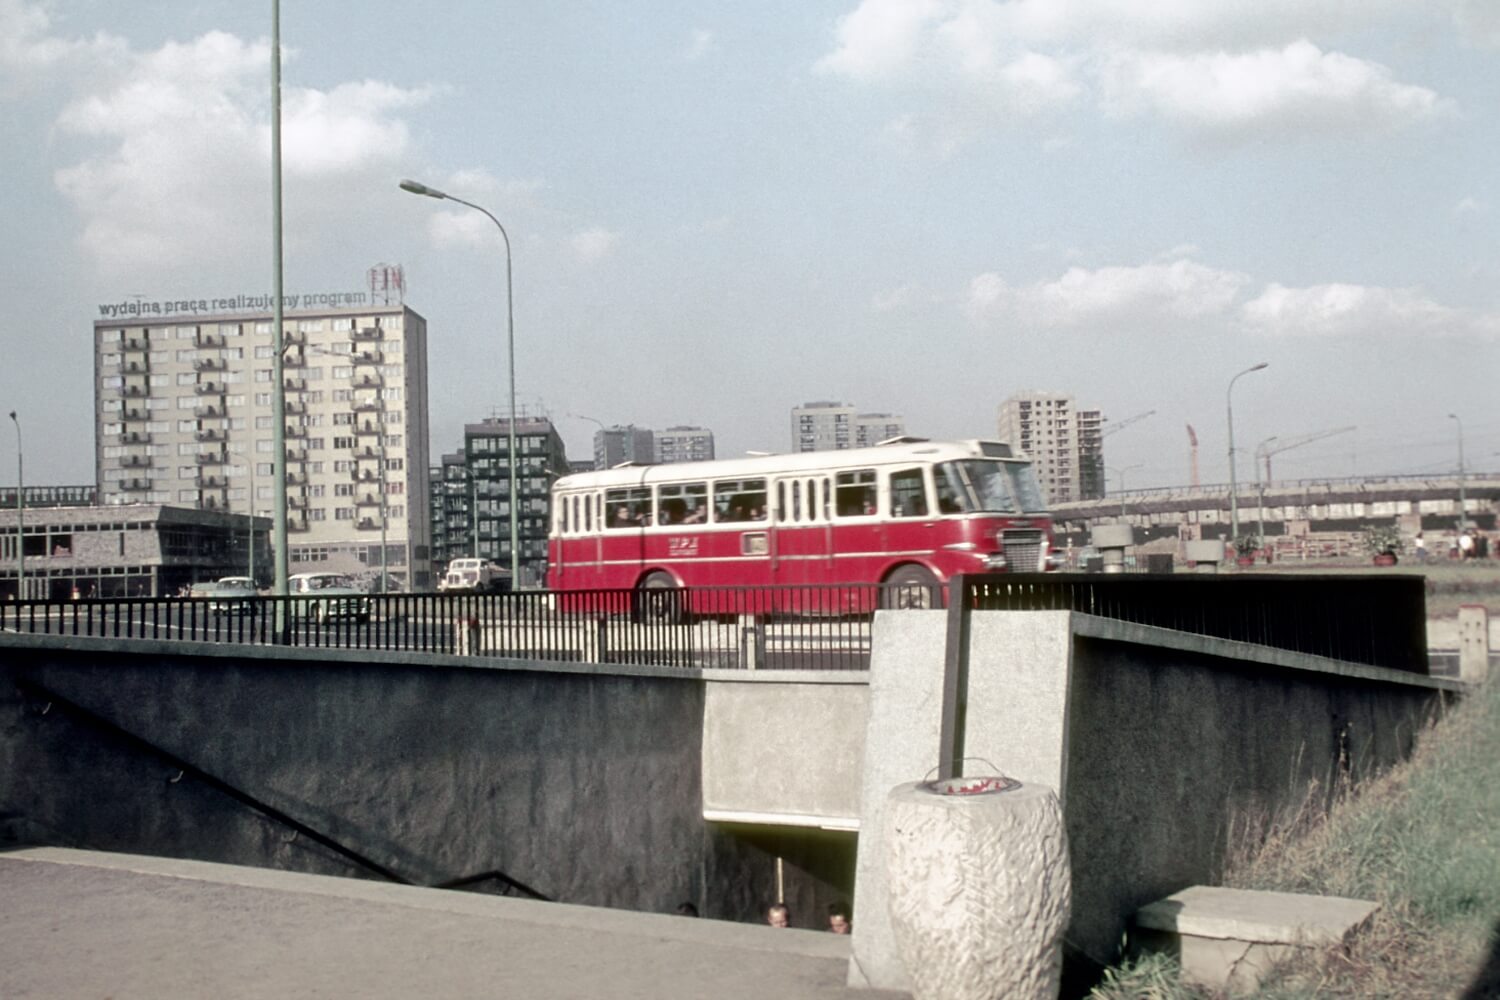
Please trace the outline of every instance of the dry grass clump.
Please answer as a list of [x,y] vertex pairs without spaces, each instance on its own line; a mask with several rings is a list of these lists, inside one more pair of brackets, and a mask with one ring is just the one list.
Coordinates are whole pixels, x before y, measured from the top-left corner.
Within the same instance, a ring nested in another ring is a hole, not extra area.
[[[1422,735],[1412,759],[1355,789],[1311,790],[1300,805],[1283,816],[1239,825],[1233,834],[1225,883],[1237,887],[1373,899],[1382,905],[1370,924],[1347,945],[1309,953],[1280,967],[1253,996],[1262,1000],[1314,998],[1436,998],[1497,995],[1469,990],[1500,943],[1500,687],[1499,681],[1479,690]],[[1222,996],[1176,982],[1176,966],[1168,959],[1152,957],[1117,967],[1092,995],[1098,1000],[1151,997],[1163,1000],[1200,1000]]]

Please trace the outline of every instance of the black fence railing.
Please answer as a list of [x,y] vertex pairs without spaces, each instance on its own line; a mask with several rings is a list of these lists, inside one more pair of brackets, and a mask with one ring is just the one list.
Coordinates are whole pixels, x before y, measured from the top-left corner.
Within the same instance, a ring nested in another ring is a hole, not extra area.
[[[478,594],[411,594],[232,598],[174,598],[0,602],[0,630],[47,634],[461,654],[545,660],[710,668],[859,670],[868,668],[873,611],[879,607],[934,607],[946,602],[937,587],[853,585],[615,590]],[[1427,673],[1423,579],[1415,576],[1190,575],[1050,573],[955,577],[966,610],[1066,610],[1347,661]]]
[[1425,589],[1422,577],[1284,574],[1200,575],[1091,575],[1059,573],[957,577],[965,607],[982,610],[1071,610],[1109,618],[1353,662],[1419,673],[1427,673]]
[[879,606],[931,605],[938,595],[926,588],[892,588],[873,585],[808,586],[441,594],[344,595],[287,597],[183,598],[174,597],[0,602],[0,630],[56,635],[282,645],[314,648],[391,650],[551,660],[710,668],[858,670],[868,668],[872,612]]

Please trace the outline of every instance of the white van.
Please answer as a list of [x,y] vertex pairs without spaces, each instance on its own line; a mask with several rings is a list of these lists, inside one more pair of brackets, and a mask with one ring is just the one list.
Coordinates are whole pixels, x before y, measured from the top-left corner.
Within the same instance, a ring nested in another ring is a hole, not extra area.
[[492,563],[480,558],[466,557],[452,560],[443,579],[439,583],[439,592],[501,592],[509,589],[509,573]]

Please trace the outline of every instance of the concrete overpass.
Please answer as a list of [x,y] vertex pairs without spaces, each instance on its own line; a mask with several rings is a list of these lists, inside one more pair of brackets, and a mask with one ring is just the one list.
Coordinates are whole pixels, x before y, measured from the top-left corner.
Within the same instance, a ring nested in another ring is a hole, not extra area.
[[[429,886],[456,884],[568,903],[661,913],[689,900],[707,917],[755,922],[768,902],[782,896],[805,927],[834,899],[855,898],[855,984],[902,988],[884,933],[878,833],[885,790],[925,775],[936,761],[946,612],[879,612],[871,671],[720,671],[391,653],[1,634],[0,841],[144,853]],[[1217,874],[1227,829],[1238,819],[1294,806],[1312,782],[1356,781],[1407,755],[1426,716],[1463,688],[1459,682],[1065,611],[975,612],[970,631],[969,755],[986,758],[1011,775],[1060,790],[1073,854],[1075,921],[1068,938],[1076,962],[1108,962],[1127,916],[1140,904]]]

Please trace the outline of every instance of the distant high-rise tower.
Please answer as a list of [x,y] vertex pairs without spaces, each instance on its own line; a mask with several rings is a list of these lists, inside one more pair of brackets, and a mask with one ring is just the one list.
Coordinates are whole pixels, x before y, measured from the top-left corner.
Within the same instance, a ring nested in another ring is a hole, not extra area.
[[866,447],[875,445],[886,439],[905,435],[904,421],[899,415],[884,413],[857,414],[855,421],[855,447]]
[[209,314],[161,316],[151,313],[94,321],[96,476],[100,504],[171,504],[272,517],[275,500],[274,356],[283,353],[284,435],[289,569],[349,572],[366,579],[383,567],[408,588],[430,588],[428,456],[427,330],[424,318],[400,302],[288,310],[277,333],[264,296],[212,300]]
[[648,428],[640,428],[632,425],[601,428],[594,436],[595,468],[607,469],[626,462],[647,465],[656,462],[656,454],[653,431]]
[[999,409],[998,436],[1031,458],[1038,480],[1052,503],[1103,497],[1102,413],[1097,410],[1077,410],[1072,396],[1053,392],[1024,391],[1004,400]]
[[900,436],[905,433],[904,421],[900,416],[886,413],[859,414],[851,404],[833,401],[815,401],[793,408],[791,424],[793,450],[799,452],[846,449],[871,445],[890,437]]
[[713,460],[715,456],[714,434],[709,429],[693,426],[676,426],[655,432],[655,460],[661,464]]

